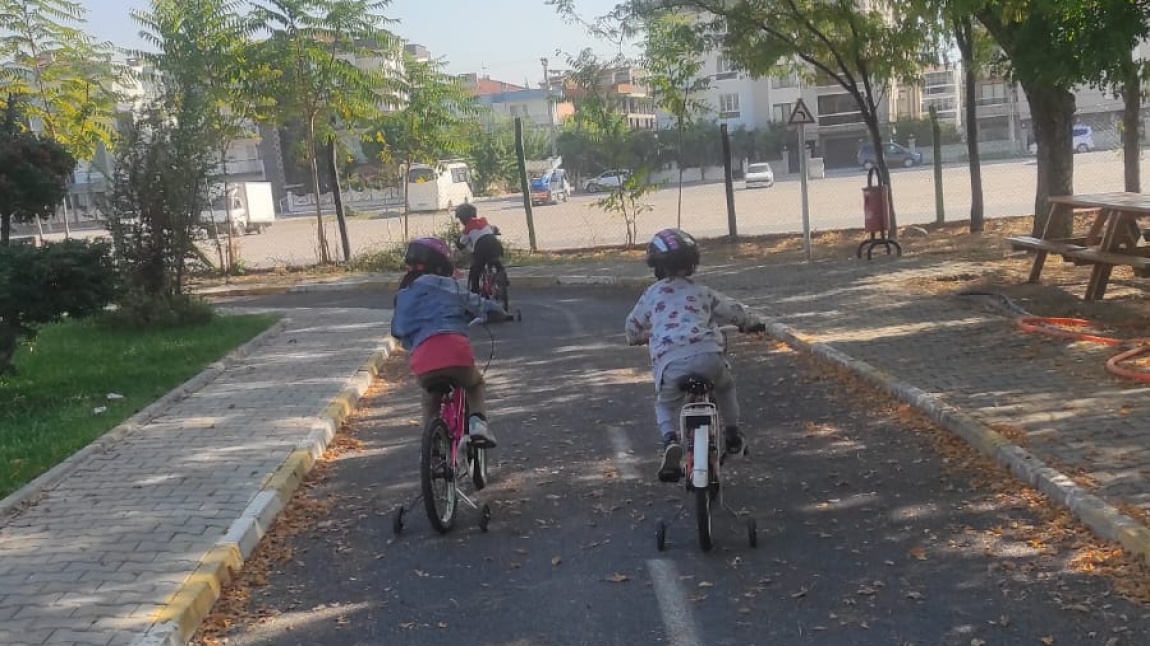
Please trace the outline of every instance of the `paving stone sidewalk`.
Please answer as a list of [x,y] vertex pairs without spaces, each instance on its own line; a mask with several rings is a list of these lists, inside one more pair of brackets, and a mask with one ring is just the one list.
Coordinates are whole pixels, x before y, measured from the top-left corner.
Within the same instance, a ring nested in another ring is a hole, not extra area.
[[268,480],[325,423],[321,415],[373,353],[380,350],[387,333],[387,311],[350,309],[293,311],[286,327],[197,391],[101,452],[92,455],[15,518],[0,519],[0,645],[129,645],[137,643],[153,623],[173,618],[162,616],[173,594],[184,586],[204,557],[223,540]]

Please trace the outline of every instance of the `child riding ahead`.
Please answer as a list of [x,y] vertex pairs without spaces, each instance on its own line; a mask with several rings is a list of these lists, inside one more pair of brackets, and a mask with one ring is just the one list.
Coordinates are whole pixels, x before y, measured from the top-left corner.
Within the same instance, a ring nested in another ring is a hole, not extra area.
[[654,235],[647,248],[647,265],[652,268],[658,281],[646,290],[627,318],[625,329],[628,342],[633,345],[648,343],[657,395],[655,405],[656,420],[663,439],[664,453],[658,476],[663,482],[677,482],[681,477],[682,445],[677,426],[678,416],[685,395],[679,388],[680,381],[690,375],[704,376],[713,383],[716,402],[725,424],[724,435],[727,453],[740,454],[744,448],[744,437],[739,428],[739,410],[734,379],[723,351],[724,341],[720,325],[737,325],[741,331],[765,331],[765,323],[744,305],[714,290],[696,283],[690,278],[701,260],[698,245],[692,236],[678,229],[665,229]]
[[490,264],[500,273],[504,272],[502,261],[504,250],[499,238],[499,228],[489,224],[486,218],[478,217],[476,207],[468,202],[456,207],[455,216],[462,225],[461,234],[456,244],[459,249],[466,248],[471,252],[471,265],[469,270],[468,285],[472,292],[479,292],[480,279],[485,267]]
[[[495,448],[495,438],[488,426],[485,409],[483,376],[477,367],[466,329],[473,318],[502,322],[508,318],[499,304],[464,290],[454,278],[455,268],[449,246],[439,238],[416,239],[407,245],[404,262],[408,270],[401,282],[395,301],[390,332],[410,354],[411,370],[423,387],[437,378],[451,378],[464,389],[469,410],[468,431],[472,444],[481,448]],[[438,414],[439,398],[425,389],[423,395],[423,420],[425,425]]]

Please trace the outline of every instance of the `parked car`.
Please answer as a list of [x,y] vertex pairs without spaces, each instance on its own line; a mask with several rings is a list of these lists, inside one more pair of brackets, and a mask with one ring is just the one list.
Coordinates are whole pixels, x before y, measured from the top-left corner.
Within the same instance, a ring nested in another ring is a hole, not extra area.
[[566,202],[569,197],[571,190],[566,173],[563,169],[557,168],[541,174],[531,179],[530,184],[532,205],[538,205],[555,204],[561,201]]
[[1095,146],[1093,140],[1091,126],[1079,126],[1077,125],[1073,127],[1073,144],[1075,152],[1083,153],[1088,152],[1093,150]]
[[605,189],[610,189],[619,187],[630,175],[629,171],[616,169],[605,171],[597,176],[587,180],[584,184],[584,190],[589,193],[597,193]]
[[[909,167],[923,164],[923,153],[913,151],[894,142],[884,143],[883,154],[888,167],[897,166]],[[876,158],[873,143],[869,142],[864,142],[859,145],[857,156],[857,164],[868,170],[876,164]]]
[[775,182],[772,168],[769,163],[761,162],[763,163],[753,163],[748,165],[744,175],[745,188],[748,189],[759,187],[766,188],[773,186]]

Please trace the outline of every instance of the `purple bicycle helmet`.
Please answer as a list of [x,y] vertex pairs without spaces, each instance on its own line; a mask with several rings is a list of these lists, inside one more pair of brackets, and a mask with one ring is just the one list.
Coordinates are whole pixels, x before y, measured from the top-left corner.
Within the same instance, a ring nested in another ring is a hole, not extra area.
[[686,271],[688,275],[692,274],[700,261],[700,252],[696,241],[691,235],[679,229],[670,228],[662,230],[655,234],[649,243],[647,248],[646,259],[647,265],[655,270],[656,276],[661,279],[673,272]]
[[425,271],[443,276],[452,276],[455,270],[451,252],[448,246],[443,240],[433,237],[423,237],[411,241],[407,246],[405,253],[404,262],[410,270]]

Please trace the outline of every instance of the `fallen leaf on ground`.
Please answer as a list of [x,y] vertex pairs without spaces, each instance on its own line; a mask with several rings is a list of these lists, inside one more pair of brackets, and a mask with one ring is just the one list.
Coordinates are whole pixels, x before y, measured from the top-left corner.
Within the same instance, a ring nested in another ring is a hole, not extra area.
[[621,583],[629,580],[629,576],[619,573],[614,573],[614,574],[607,576],[605,580],[609,582],[616,583]]

